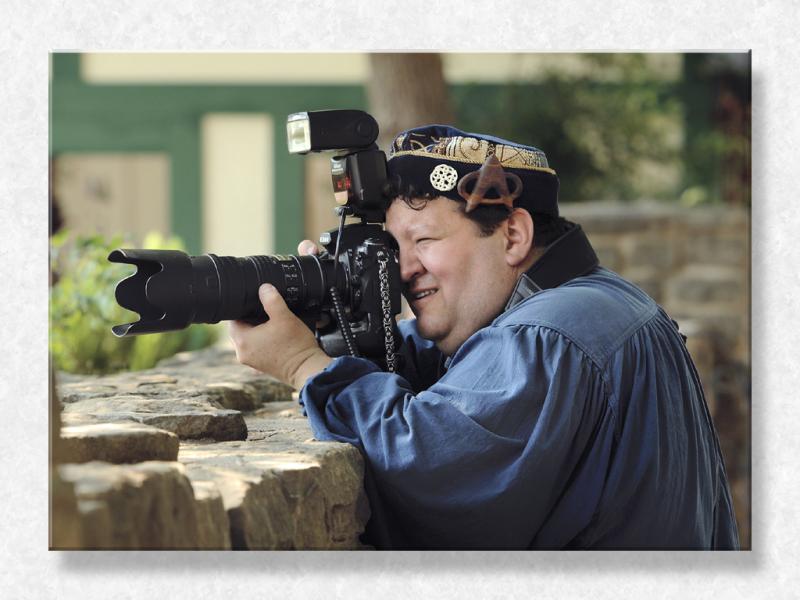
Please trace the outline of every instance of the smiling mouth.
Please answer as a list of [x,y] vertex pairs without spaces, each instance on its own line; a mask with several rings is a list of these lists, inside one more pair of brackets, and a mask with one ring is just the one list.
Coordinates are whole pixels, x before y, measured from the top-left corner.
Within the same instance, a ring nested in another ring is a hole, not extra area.
[[409,296],[412,302],[420,300],[436,293],[437,289],[430,289],[432,290],[427,290],[416,293],[410,293]]

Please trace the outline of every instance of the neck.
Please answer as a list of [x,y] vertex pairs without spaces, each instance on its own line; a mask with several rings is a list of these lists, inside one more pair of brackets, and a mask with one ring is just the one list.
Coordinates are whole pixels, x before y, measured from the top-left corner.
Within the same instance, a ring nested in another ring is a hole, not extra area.
[[576,226],[560,237],[536,256],[532,253],[530,260],[525,262],[530,265],[518,278],[516,285],[505,307],[508,310],[529,296],[542,290],[557,287],[572,279],[589,273],[599,264],[597,257],[591,245],[580,226]]

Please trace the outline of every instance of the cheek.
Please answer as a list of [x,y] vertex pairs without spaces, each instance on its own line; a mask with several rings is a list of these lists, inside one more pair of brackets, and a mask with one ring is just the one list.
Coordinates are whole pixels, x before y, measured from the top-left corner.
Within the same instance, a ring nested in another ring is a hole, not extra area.
[[483,290],[479,300],[482,302],[493,296],[493,292],[499,293],[505,286],[507,273],[504,252],[498,244],[491,243],[487,242],[475,246],[474,251],[462,257],[461,269],[463,284],[472,288]]
[[418,257],[427,272],[434,277],[437,283],[441,285],[451,286],[458,283],[459,274],[463,272],[464,261],[459,252],[457,247],[444,241],[440,241],[418,249]]

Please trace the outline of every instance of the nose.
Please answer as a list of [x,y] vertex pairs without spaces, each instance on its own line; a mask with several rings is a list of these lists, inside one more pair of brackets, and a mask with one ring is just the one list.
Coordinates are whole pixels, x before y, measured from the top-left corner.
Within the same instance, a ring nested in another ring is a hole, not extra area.
[[401,245],[399,249],[399,262],[401,279],[404,283],[408,283],[420,275],[424,272],[424,267],[412,247],[404,247]]

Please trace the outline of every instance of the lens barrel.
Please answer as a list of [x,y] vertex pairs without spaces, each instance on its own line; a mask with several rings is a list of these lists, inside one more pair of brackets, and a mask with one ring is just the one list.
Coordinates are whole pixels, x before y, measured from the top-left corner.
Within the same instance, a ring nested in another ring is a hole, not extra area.
[[328,287],[334,279],[333,261],[322,261],[316,256],[300,256],[260,255],[241,257],[207,255],[191,256],[179,251],[117,249],[107,257],[110,262],[133,264],[138,270],[117,285],[115,295],[119,305],[140,314],[138,322],[114,326],[112,330],[117,337],[182,329],[193,323],[216,323],[222,320],[242,319],[255,323],[268,320],[258,296],[258,287],[264,283],[270,283],[277,289],[293,312],[313,317],[323,304]]

